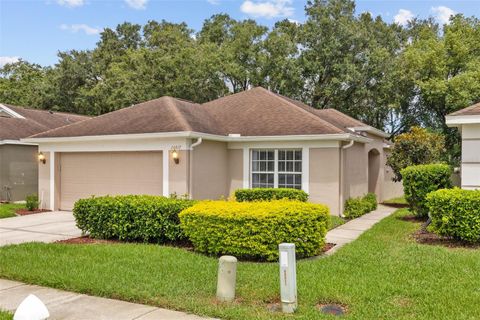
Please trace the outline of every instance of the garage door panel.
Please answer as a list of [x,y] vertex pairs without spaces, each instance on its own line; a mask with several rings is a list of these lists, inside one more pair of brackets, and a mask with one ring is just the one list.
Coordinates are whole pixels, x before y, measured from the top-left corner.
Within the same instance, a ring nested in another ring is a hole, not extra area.
[[106,195],[139,194],[143,194],[162,195],[162,182],[163,178],[162,171],[162,152],[94,152],[90,153],[62,153],[61,158],[60,185],[60,209],[69,210],[73,207],[74,202],[81,198],[87,198],[93,195],[99,196]]

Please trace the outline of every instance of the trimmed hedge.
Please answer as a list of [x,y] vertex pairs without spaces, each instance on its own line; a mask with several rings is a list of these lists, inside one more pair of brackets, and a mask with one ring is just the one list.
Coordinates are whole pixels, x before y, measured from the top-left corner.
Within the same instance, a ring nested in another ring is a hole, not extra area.
[[255,188],[251,189],[239,189],[235,191],[235,195],[236,201],[241,202],[264,201],[285,199],[294,200],[305,202],[308,200],[308,195],[305,191],[291,188]]
[[376,210],[378,205],[377,202],[376,194],[372,193],[367,193],[366,196],[347,199],[345,203],[344,216],[349,219],[356,218],[374,210]]
[[429,227],[431,231],[443,236],[448,236],[457,239],[469,242],[480,242],[480,190],[464,190],[457,188],[452,189],[444,189],[432,192],[427,195],[427,206],[430,211],[431,223]]
[[276,200],[269,202],[245,202],[203,201],[179,213],[181,225],[185,234],[193,244],[196,251],[208,254],[217,255],[228,254],[243,258],[259,260],[275,261],[278,257],[278,245],[283,242],[295,243],[297,258],[308,257],[319,254],[325,243],[325,237],[329,220],[329,209],[325,205],[306,203],[298,201]]
[[128,195],[126,196],[113,196],[95,197],[79,200],[74,204],[73,212],[77,225],[83,232],[87,233],[94,238],[109,239],[113,238],[128,241],[138,241],[162,243],[172,241],[180,240],[184,238],[180,225],[178,214],[183,210],[193,205],[194,201],[188,200],[172,199],[159,196],[137,195]]
[[422,165],[410,166],[402,170],[401,174],[403,178],[403,183],[405,198],[407,201],[412,212],[417,216],[424,217],[428,216],[428,208],[426,205],[426,197],[428,193],[441,189],[445,189],[453,187],[450,178],[452,171],[450,166],[446,164],[429,164],[427,165]]

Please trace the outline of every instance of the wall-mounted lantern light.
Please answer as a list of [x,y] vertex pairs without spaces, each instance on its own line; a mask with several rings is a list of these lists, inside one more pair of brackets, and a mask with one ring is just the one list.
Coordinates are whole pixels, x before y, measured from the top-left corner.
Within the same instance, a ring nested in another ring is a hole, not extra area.
[[179,164],[179,155],[176,149],[173,149],[172,154],[172,158],[175,164]]
[[39,153],[38,154],[38,158],[39,162],[43,163],[44,164],[46,163],[46,159],[45,155],[41,152]]

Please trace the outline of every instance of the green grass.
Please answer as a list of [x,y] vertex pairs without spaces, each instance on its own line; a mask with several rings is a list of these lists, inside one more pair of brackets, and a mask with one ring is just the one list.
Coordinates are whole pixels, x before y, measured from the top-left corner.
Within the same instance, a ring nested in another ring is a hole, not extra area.
[[383,201],[384,204],[404,205],[408,205],[408,203],[405,198],[404,196],[400,196],[402,197],[398,197]]
[[0,320],[9,320],[13,319],[13,315],[9,312],[1,310],[0,311]]
[[480,250],[468,249],[456,249],[416,244],[410,235],[419,228],[420,224],[398,219],[409,212],[403,208],[374,226],[357,240],[341,249],[332,256],[320,259],[299,261],[297,270],[299,306],[298,312],[291,316],[270,313],[266,308],[268,303],[279,299],[278,265],[274,263],[260,263],[242,262],[238,264],[237,302],[220,304],[215,302],[217,259],[200,255],[178,248],[144,244],[86,245],[47,244],[33,243],[0,248],[0,277],[84,293],[144,303],[226,319],[335,319],[319,314],[315,307],[317,303],[336,302],[348,305],[348,315],[341,319],[430,319],[455,320],[480,318]]
[[23,204],[0,204],[0,219],[2,218],[6,218],[15,216],[15,212],[16,210],[25,208],[25,205]]
[[345,223],[346,222],[344,218],[338,216],[330,215],[331,221],[328,229],[330,230],[335,228]]

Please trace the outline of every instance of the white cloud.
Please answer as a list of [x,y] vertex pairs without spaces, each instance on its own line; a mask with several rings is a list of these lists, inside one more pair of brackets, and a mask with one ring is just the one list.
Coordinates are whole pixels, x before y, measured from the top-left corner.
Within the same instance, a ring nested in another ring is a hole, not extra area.
[[132,8],[137,10],[141,10],[145,9],[147,4],[148,0],[124,0],[127,5]]
[[63,24],[59,27],[63,30],[72,31],[70,32],[76,33],[81,31],[88,35],[94,35],[99,34],[102,30],[99,28],[92,27],[85,24],[73,24],[71,25]]
[[403,26],[407,25],[409,21],[411,21],[414,17],[413,13],[411,11],[404,9],[400,9],[396,15],[394,17],[394,22],[400,25],[404,25]]
[[439,6],[437,7],[432,7],[431,10],[432,13],[435,14],[437,21],[441,23],[442,24],[449,24],[450,22],[449,20],[450,16],[454,15],[457,13],[455,11],[447,7],[443,6]]
[[85,3],[85,1],[83,0],[57,0],[56,2],[60,5],[70,7],[79,7],[84,5]]
[[4,67],[3,66],[10,63],[14,63],[19,61],[19,57],[13,56],[0,56],[0,67]]
[[240,8],[242,12],[254,17],[263,17],[267,18],[282,17],[286,17],[294,15],[294,9],[291,5],[293,1],[291,0],[279,0],[259,1],[255,1],[247,0],[242,3]]
[[220,2],[220,0],[207,0],[207,2],[213,5],[218,5]]

